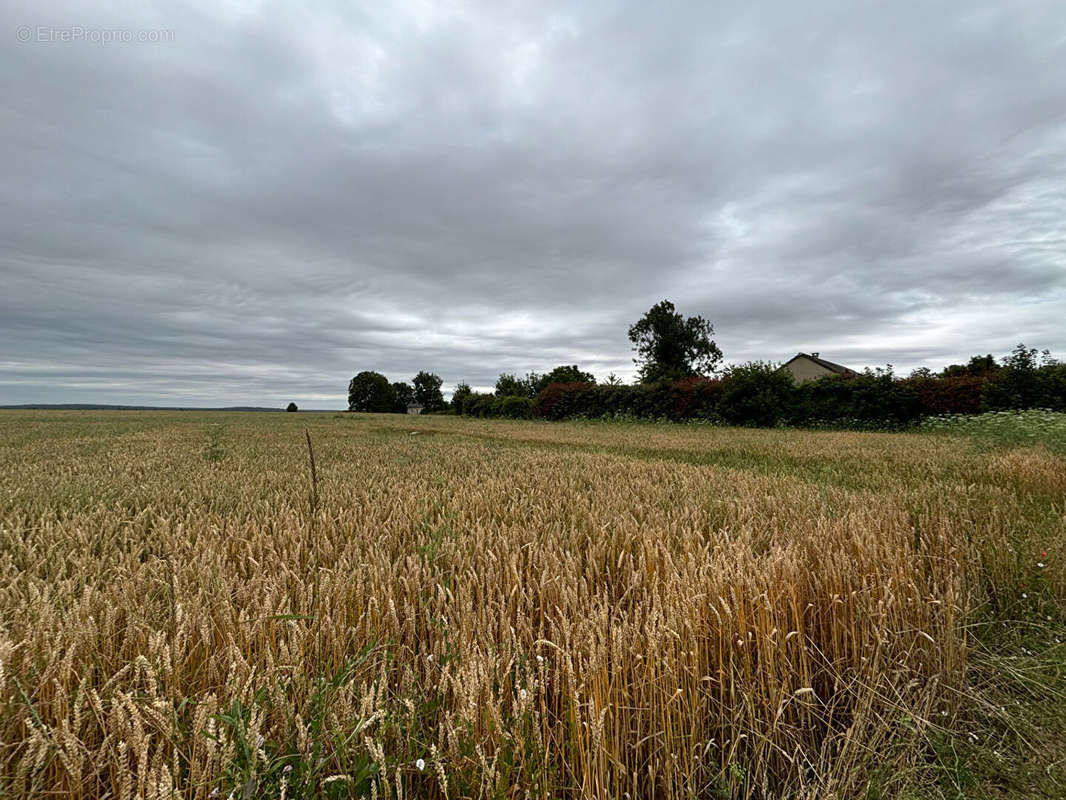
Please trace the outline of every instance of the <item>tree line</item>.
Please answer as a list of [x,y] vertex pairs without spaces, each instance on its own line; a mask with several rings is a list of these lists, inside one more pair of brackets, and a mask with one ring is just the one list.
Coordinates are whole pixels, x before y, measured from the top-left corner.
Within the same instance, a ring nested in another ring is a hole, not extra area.
[[[484,413],[490,405],[501,411],[505,405],[511,413],[499,414],[503,416],[515,416],[521,408],[528,411],[537,395],[552,384],[595,383],[596,377],[574,365],[561,365],[544,374],[529,372],[523,378],[509,372],[499,376],[493,394],[478,394],[465,382],[458,383],[450,404],[445,401],[441,390],[442,380],[437,374],[420,371],[411,382],[390,383],[387,377],[375,371],[363,371],[351,379],[348,392],[349,410],[385,413],[405,413],[409,404],[421,405],[423,413],[432,413],[449,408],[457,413],[472,413],[476,408]],[[714,327],[700,316],[683,317],[671,302],[664,300],[654,306],[629,329],[628,336],[633,344],[642,382],[670,381],[712,372],[723,357],[712,338]],[[607,385],[618,385],[622,382],[613,373],[607,377]]]
[[349,384],[348,394],[349,410],[382,413],[406,413],[409,404],[419,404],[426,413],[444,410],[447,406],[441,388],[443,381],[438,375],[425,371],[419,371],[410,383],[400,382],[390,383],[386,377],[380,373],[372,371],[364,371],[353,377]]
[[976,355],[965,364],[951,364],[938,373],[923,367],[902,378],[895,376],[890,365],[855,376],[831,376],[795,385],[791,373],[769,362],[750,362],[721,369],[722,353],[713,340],[714,327],[700,316],[685,317],[666,299],[655,305],[628,329],[639,377],[638,383],[626,385],[611,373],[603,383],[575,364],[558,366],[546,373],[500,374],[492,393],[475,392],[465,381],[458,384],[449,403],[443,399],[440,376],[422,371],[409,383],[392,383],[378,372],[360,372],[349,384],[349,408],[356,411],[406,412],[408,403],[421,404],[423,413],[444,412],[480,417],[531,418],[615,417],[681,420],[698,419],[737,425],[833,425],[847,427],[903,427],[931,415],[976,413],[989,410],[1039,408],[1066,411],[1066,366],[1044,352],[1020,344],[1000,362],[992,354]]

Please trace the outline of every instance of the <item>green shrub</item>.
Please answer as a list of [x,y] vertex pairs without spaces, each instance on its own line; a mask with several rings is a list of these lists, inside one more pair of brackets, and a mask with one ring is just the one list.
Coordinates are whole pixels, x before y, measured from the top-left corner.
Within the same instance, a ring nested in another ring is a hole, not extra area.
[[1066,366],[1052,359],[1047,350],[1041,354],[1035,349],[1019,344],[1005,360],[1002,367],[991,376],[983,388],[983,406],[987,411],[1038,408],[1066,411]]
[[465,400],[464,409],[464,414],[481,418],[493,416],[493,407],[496,399],[495,395],[480,393],[473,393]]
[[766,362],[751,362],[731,369],[722,382],[720,401],[716,410],[723,420],[732,424],[769,427],[791,420],[795,396],[792,374]]
[[497,398],[493,405],[493,415],[496,416],[514,419],[522,419],[531,417],[532,401],[528,396],[521,396],[514,395]]
[[796,425],[820,425],[846,420],[854,421],[860,427],[902,427],[917,422],[921,417],[921,408],[917,393],[902,381],[895,380],[889,372],[863,374],[855,377],[829,376],[800,384],[794,392],[795,405],[789,422]]

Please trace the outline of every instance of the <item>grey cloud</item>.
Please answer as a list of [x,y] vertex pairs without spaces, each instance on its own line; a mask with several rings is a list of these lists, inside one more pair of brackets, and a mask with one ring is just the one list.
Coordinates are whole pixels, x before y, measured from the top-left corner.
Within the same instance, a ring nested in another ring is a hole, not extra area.
[[[423,368],[486,387],[501,373],[576,362],[599,373],[633,374],[625,329],[663,296],[714,321],[727,360],[778,359],[812,348],[851,365],[937,366],[982,351],[1004,352],[1021,339],[1066,355],[1066,270],[1061,256],[1066,192],[1066,12],[1059,3],[942,5],[823,2],[813,4],[471,4],[301,8],[280,3],[150,5],[128,11],[71,4],[0,12],[0,26],[13,40],[0,51],[0,146],[6,172],[0,188],[0,401],[192,402],[342,406],[347,378],[367,367],[403,380]],[[18,26],[173,29],[166,43],[15,43]]]

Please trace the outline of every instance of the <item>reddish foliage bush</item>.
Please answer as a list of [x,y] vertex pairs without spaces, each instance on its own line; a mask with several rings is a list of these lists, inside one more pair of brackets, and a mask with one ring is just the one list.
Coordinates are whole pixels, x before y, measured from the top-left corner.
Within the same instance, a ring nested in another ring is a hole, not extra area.
[[717,406],[721,398],[723,386],[720,379],[697,377],[691,377],[674,383],[671,388],[671,407],[668,413],[662,415],[675,419],[690,419],[705,414],[711,409]]
[[585,404],[581,402],[583,395],[595,385],[588,383],[553,383],[541,390],[537,395],[534,401],[532,411],[534,416],[548,419],[557,420],[585,413],[583,408]]
[[984,376],[967,376],[911,378],[900,381],[918,395],[922,416],[932,416],[954,414],[976,414],[982,411],[982,391],[987,380]]

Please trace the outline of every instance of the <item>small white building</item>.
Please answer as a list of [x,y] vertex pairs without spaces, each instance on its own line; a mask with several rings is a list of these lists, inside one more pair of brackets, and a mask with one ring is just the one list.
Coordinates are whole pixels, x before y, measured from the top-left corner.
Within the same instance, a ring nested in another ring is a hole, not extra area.
[[407,414],[412,415],[418,415],[422,413],[423,407],[421,404],[413,403],[409,403],[407,406]]
[[809,353],[799,353],[783,365],[780,369],[790,371],[796,384],[832,375],[838,375],[851,377],[860,374],[855,371],[836,363],[820,358],[819,352]]

